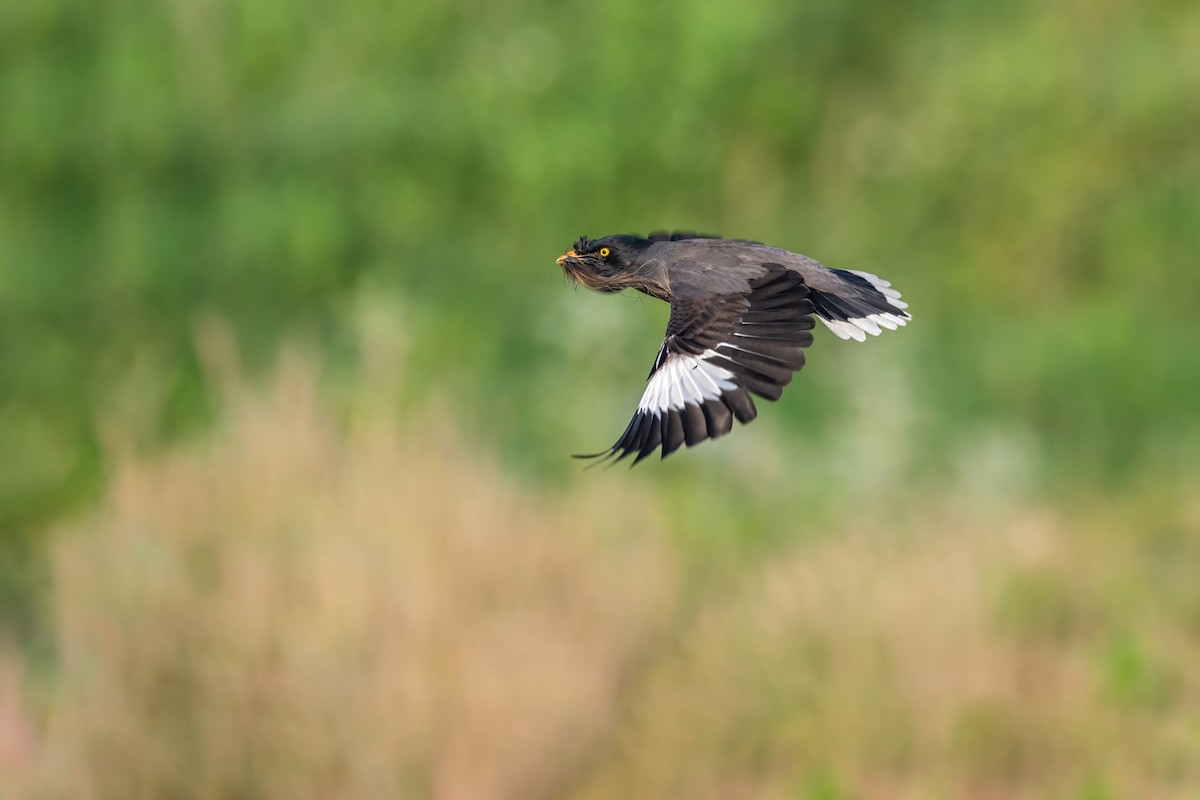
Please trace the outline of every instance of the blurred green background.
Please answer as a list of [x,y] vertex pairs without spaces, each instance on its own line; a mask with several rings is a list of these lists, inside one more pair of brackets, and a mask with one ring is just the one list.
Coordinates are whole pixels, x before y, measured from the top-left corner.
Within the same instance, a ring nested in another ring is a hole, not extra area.
[[[952,532],[989,529],[989,517],[1047,508],[1082,537],[1106,519],[1123,548],[1130,533],[1163,563],[1197,552],[1189,494],[1200,475],[1200,146],[1200,8],[1189,2],[800,2],[381,3],[21,0],[0,5],[0,589],[4,637],[53,675],[65,635],[56,626],[53,532],[104,507],[125,450],[150,460],[206,440],[223,414],[227,382],[205,351],[206,331],[225,330],[251,383],[272,373],[280,348],[298,343],[318,365],[320,395],[344,425],[366,401],[391,424],[445,427],[536,505],[601,490],[617,502],[634,492],[683,565],[684,606],[825,532],[830,519],[916,525],[928,509],[964,508]],[[913,325],[858,347],[819,333],[806,370],[756,424],[717,444],[593,480],[565,456],[610,444],[624,427],[660,340],[668,308],[644,297],[604,297],[567,287],[553,261],[576,237],[680,227],[758,240],[889,278],[911,304]],[[1163,574],[1148,567],[1134,594],[1199,636],[1200,600],[1162,600]],[[778,796],[879,796],[827,763]],[[1145,656],[1115,622],[1099,659],[1137,674]],[[1063,603],[1056,579],[1016,585],[1018,610]],[[984,712],[973,737],[1021,737],[1022,725]],[[1063,791],[1094,798],[1123,796],[1091,772]],[[1079,538],[1065,564],[1102,548]],[[630,796],[656,794],[629,777]],[[1008,776],[1009,753],[988,767]],[[446,479],[465,492],[472,473]],[[427,784],[415,795],[455,796]]]

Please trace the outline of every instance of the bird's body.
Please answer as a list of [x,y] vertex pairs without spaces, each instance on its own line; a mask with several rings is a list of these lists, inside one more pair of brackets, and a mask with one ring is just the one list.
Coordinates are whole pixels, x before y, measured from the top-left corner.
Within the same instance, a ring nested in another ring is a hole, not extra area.
[[900,296],[887,282],[869,273],[827,268],[809,257],[757,243],[680,233],[648,236],[619,235],[593,240],[583,237],[557,261],[571,278],[589,288],[608,292],[631,288],[672,304],[667,331],[638,409],[622,437],[600,456],[622,458],[635,453],[635,464],[661,447],[664,458],[685,442],[688,446],[728,433],[734,418],[745,424],[758,414],[749,393],[774,401],[804,363],[803,348],[811,344],[814,315],[841,338],[861,341],[886,329],[895,330],[911,319]]

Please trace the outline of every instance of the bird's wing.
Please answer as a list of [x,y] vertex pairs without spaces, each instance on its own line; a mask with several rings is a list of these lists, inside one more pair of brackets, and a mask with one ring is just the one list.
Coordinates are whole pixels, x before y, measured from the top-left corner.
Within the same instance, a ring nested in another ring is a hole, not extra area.
[[784,262],[803,275],[812,293],[816,316],[820,320],[841,339],[854,339],[861,342],[866,340],[868,334],[878,336],[883,329],[895,330],[906,325],[912,318],[907,309],[908,305],[888,281],[868,272],[825,267],[809,257],[798,254],[788,254],[791,258]]
[[[752,271],[744,271],[732,291],[712,291],[707,270],[673,269],[671,310],[667,330],[637,409],[624,433],[609,450],[581,458],[622,459],[635,453],[635,464],[661,447],[663,459],[686,442],[689,447],[710,438],[717,438],[731,431],[734,417],[743,424],[755,419],[757,412],[750,393],[774,401],[805,362],[803,349],[812,343],[814,305],[803,276],[778,264],[760,264]],[[721,283],[726,285],[730,276],[726,272]]]

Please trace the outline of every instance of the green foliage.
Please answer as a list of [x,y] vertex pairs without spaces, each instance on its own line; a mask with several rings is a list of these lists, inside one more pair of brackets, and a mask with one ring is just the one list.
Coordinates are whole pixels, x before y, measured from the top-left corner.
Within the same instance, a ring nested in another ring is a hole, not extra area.
[[[102,425],[118,414],[130,376],[148,370],[161,377],[158,395],[135,408],[140,443],[151,444],[195,430],[212,411],[194,329],[210,315],[232,323],[246,360],[262,364],[286,332],[326,343],[333,359],[353,370],[358,308],[381,301],[401,309],[409,383],[448,400],[461,425],[499,447],[508,465],[550,483],[570,480],[566,452],[604,446],[624,425],[660,336],[666,310],[648,301],[597,297],[566,290],[552,260],[576,235],[679,226],[754,238],[887,276],[911,299],[915,325],[861,348],[823,338],[783,403],[770,410],[784,451],[841,453],[847,431],[887,402],[904,405],[894,433],[905,441],[880,481],[943,481],[965,469],[1059,487],[1099,481],[1114,488],[1135,477],[1195,468],[1200,439],[1193,407],[1200,392],[1200,333],[1193,304],[1200,293],[1200,158],[1195,147],[1199,16],[1194,4],[861,2],[643,3],[286,3],[281,0],[151,4],[106,0],[97,3],[15,2],[0,7],[0,503],[1,548],[96,492],[105,479]],[[638,475],[675,493],[706,463],[690,457]],[[880,396],[851,414],[847,374]],[[984,452],[981,439],[1008,442],[1010,449]]]

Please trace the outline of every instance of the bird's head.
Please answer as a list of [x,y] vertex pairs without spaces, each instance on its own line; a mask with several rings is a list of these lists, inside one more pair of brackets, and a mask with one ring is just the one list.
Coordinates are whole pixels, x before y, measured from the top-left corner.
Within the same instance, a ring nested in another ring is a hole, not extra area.
[[572,280],[593,290],[611,292],[643,285],[646,277],[643,270],[645,259],[641,258],[642,252],[651,242],[632,235],[614,235],[595,240],[583,236],[576,241],[572,248],[557,259],[557,263]]

